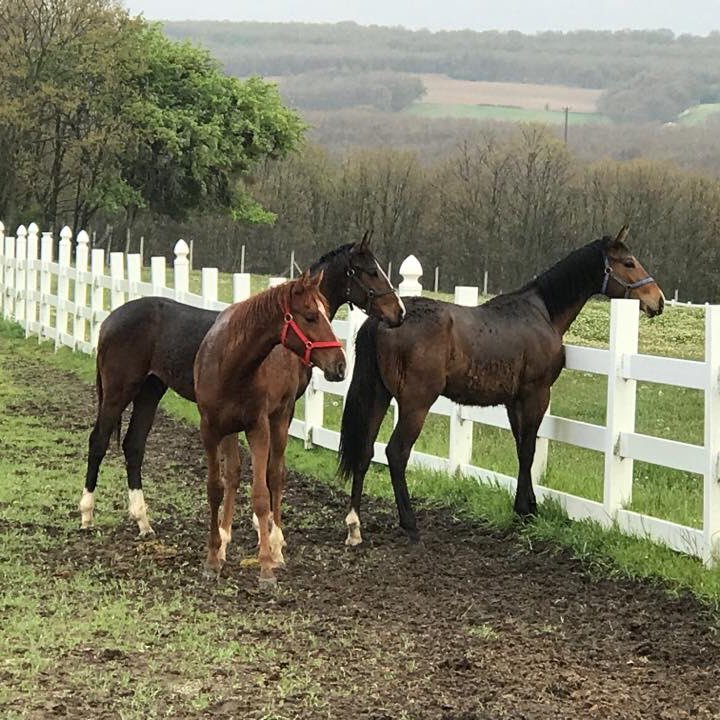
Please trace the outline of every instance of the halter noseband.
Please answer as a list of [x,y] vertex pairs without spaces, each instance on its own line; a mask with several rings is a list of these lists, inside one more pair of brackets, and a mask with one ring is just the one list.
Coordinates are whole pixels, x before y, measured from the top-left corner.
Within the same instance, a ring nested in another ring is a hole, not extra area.
[[601,294],[606,294],[607,289],[610,278],[612,279],[625,289],[624,297],[628,298],[632,290],[655,282],[654,278],[649,275],[635,282],[628,283],[616,274],[611,267],[607,254],[603,254],[604,266],[604,276],[601,290]]
[[[376,290],[365,285],[358,275],[354,267],[350,264],[345,272],[346,276],[357,284],[366,295],[365,307],[361,308],[367,312],[370,310],[375,299],[390,293],[396,293],[393,288],[382,290]],[[352,310],[353,304],[349,299],[351,292],[349,284],[346,290],[346,299]]]
[[[284,317],[284,324],[280,336],[280,343],[285,347],[295,353],[300,358],[304,365],[311,367],[310,357],[313,350],[318,349],[342,348],[342,344],[339,340],[323,341],[310,341],[298,325],[288,307],[283,307]],[[304,346],[304,353],[301,355],[292,349],[286,341],[291,328],[295,334]]]

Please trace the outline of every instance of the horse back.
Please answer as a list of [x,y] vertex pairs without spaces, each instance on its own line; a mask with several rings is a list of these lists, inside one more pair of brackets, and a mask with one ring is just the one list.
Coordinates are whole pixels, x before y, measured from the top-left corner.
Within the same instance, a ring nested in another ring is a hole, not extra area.
[[131,301],[114,310],[102,324],[98,344],[98,370],[122,377],[127,384],[142,383],[149,374],[155,375],[165,384],[187,399],[194,400],[193,365],[200,344],[217,317],[217,312],[201,309],[160,297],[147,297]]

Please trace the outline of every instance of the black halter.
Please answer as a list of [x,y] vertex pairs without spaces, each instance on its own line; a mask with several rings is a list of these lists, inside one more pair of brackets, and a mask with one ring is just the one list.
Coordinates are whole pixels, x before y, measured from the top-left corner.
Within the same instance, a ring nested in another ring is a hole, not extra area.
[[609,262],[608,256],[604,253],[603,257],[604,261],[604,276],[601,290],[601,294],[606,294],[607,289],[610,278],[612,279],[625,289],[624,297],[628,298],[632,290],[655,282],[654,278],[648,275],[644,278],[632,283],[628,283],[616,274],[613,270]]
[[[378,291],[368,287],[360,278],[352,265],[349,265],[345,272],[346,276],[357,284],[366,295],[365,306],[361,308],[367,312],[371,308],[375,298],[396,292],[393,288]],[[347,303],[353,308],[353,304],[349,299],[351,293],[351,289],[348,285],[346,292]]]

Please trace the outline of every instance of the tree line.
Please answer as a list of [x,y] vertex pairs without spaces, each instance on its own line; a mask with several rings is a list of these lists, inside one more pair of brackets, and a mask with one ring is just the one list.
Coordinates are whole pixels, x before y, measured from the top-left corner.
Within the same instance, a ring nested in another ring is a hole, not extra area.
[[195,238],[195,265],[239,271],[241,246],[245,244],[248,270],[287,275],[291,250],[303,267],[334,246],[360,238],[366,229],[372,230],[374,247],[384,264],[392,263],[394,282],[400,281],[396,270],[409,253],[417,255],[425,270],[424,287],[431,287],[435,265],[440,267],[440,288],[449,292],[455,284],[480,285],[487,269],[493,293],[516,288],[581,244],[616,231],[625,221],[631,224],[631,246],[669,294],[678,288],[683,299],[719,301],[720,291],[715,279],[720,253],[717,237],[720,226],[720,181],[682,170],[668,163],[640,159],[627,162],[608,160],[586,163],[578,159],[545,128],[525,127],[503,137],[489,132],[460,144],[449,156],[427,164],[413,151],[359,149],[336,155],[311,144],[281,162],[266,162],[255,178],[254,190],[260,202],[278,215],[274,225],[254,226],[229,222],[216,215],[197,215],[184,224],[161,224],[157,219],[140,225],[152,252],[168,254],[176,237]]
[[712,33],[706,37],[673,34],[670,30],[541,32],[530,36],[514,31],[413,31],[396,27],[363,27],[351,22],[330,24],[196,22],[166,22],[164,31],[172,38],[188,38],[206,45],[221,61],[227,72],[240,76],[255,74],[276,76],[339,71],[357,73],[392,71],[406,73],[443,73],[459,79],[564,84],[607,90],[601,101],[601,110],[617,120],[673,120],[682,109],[699,102],[720,102],[720,34]]

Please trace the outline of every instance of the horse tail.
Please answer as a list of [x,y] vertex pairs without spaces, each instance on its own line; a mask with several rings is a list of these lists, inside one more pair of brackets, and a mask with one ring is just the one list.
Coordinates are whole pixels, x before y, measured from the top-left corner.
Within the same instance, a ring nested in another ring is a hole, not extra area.
[[[98,361],[96,371],[96,380],[95,384],[98,403],[98,421],[102,411],[103,399],[104,397],[102,379],[102,375],[99,368],[99,363]],[[114,430],[117,447],[120,448],[120,442],[122,419],[122,415],[121,415]]]
[[370,436],[368,429],[371,424],[371,415],[379,403],[383,404],[383,412],[387,407],[391,394],[383,383],[377,359],[377,334],[379,319],[370,317],[366,320],[358,332],[355,344],[355,358],[351,382],[348,391],[342,416],[339,455],[338,475],[346,480],[356,473],[364,473],[372,453],[372,448],[375,438]]

